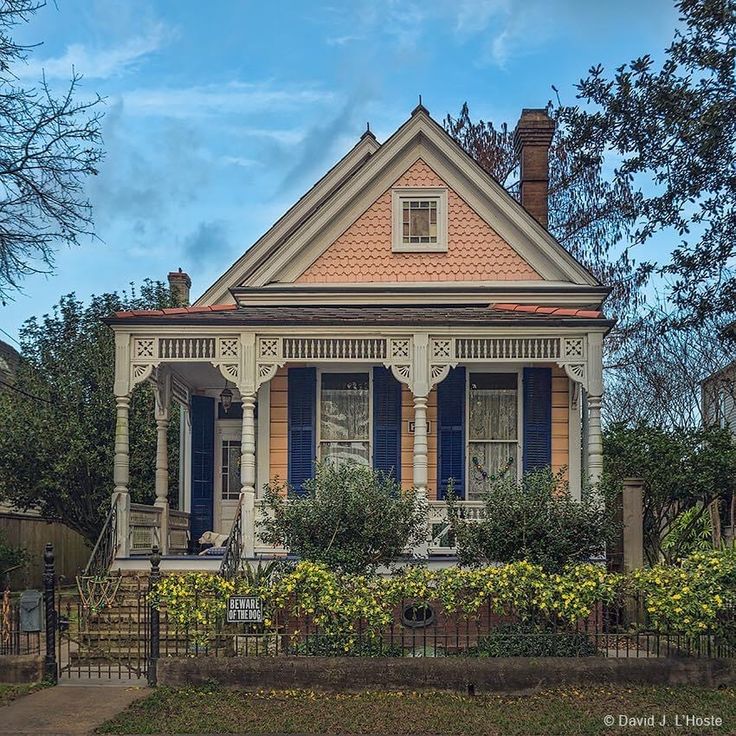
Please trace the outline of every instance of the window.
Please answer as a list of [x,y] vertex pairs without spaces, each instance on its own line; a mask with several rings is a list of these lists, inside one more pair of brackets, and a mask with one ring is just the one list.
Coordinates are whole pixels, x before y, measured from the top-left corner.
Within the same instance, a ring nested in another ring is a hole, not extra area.
[[233,440],[222,440],[221,482],[222,500],[238,500],[241,488],[240,472],[241,450],[241,442]]
[[393,221],[393,250],[397,252],[431,252],[447,250],[447,193],[445,189],[429,188],[416,188],[414,189],[394,189],[392,193]]
[[323,373],[321,377],[320,398],[320,456],[322,460],[330,459],[341,463],[351,461],[366,465],[370,464],[369,373]]
[[469,378],[469,424],[468,428],[469,448],[469,477],[468,500],[478,500],[486,487],[486,478],[505,468],[515,477],[517,469],[518,445],[518,377],[516,373],[470,373]]

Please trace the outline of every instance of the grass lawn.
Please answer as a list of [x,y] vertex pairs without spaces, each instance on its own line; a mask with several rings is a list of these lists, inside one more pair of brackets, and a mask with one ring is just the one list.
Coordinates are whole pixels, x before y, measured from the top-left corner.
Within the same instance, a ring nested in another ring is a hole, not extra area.
[[[524,696],[496,695],[466,696],[439,692],[332,694],[309,691],[268,691],[252,693],[211,688],[159,689],[98,729],[98,733],[187,733],[264,734],[273,733],[333,734],[463,734],[505,736],[616,734],[736,734],[736,688],[718,690],[690,687],[610,687],[592,686],[547,690]],[[675,725],[676,715],[719,716],[724,724],[720,727]],[[657,723],[666,715],[668,726],[622,726],[618,724],[619,713],[631,716],[655,716]],[[611,728],[605,725],[603,718],[612,714],[617,721]]]
[[0,684],[0,706],[6,705],[14,700],[37,690],[45,686],[43,683],[36,683],[34,684]]

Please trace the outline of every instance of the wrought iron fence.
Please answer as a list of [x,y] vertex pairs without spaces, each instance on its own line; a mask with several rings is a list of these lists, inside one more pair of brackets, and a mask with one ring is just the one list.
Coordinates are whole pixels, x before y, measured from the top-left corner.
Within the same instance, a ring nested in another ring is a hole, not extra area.
[[41,655],[41,631],[23,631],[21,625],[21,615],[19,603],[10,601],[10,591],[6,590],[3,596],[2,609],[0,616],[0,655]]
[[397,606],[389,625],[376,628],[361,619],[341,628],[333,622],[317,626],[312,617],[284,609],[272,613],[269,624],[228,624],[221,615],[209,619],[206,614],[191,626],[182,626],[165,608],[160,611],[160,657],[198,656],[330,656],[429,657],[461,656],[472,657],[599,657],[622,658],[705,657],[736,658],[736,616],[732,610],[714,629],[694,635],[676,629],[666,630],[653,628],[646,619],[642,600],[631,597],[613,604],[599,604],[588,617],[572,623],[547,615],[516,611],[495,612],[489,600],[475,615],[445,614],[437,603],[406,601]]

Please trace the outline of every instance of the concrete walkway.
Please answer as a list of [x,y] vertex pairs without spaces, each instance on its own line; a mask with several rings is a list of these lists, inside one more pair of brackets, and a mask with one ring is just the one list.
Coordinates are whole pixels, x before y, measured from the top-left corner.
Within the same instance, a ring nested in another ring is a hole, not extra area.
[[69,685],[46,688],[22,697],[6,706],[0,707],[0,733],[9,735],[22,734],[54,734],[58,736],[89,734],[97,727],[123,710],[136,700],[146,696],[149,691],[144,688],[105,687],[82,685]]

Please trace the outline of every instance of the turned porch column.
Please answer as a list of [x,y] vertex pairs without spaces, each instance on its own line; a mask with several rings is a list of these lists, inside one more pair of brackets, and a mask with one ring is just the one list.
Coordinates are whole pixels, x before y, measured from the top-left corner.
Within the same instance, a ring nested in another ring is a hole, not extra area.
[[413,484],[426,499],[427,494],[428,474],[428,451],[427,428],[427,396],[414,396],[413,400],[414,410],[414,433],[413,456]]
[[111,502],[116,509],[116,556],[127,556],[129,552],[128,535],[130,509],[129,480],[129,433],[130,383],[130,334],[115,332],[115,369],[114,388],[116,411],[113,474],[114,487]]
[[160,509],[159,528],[159,546],[161,554],[168,554],[169,542],[169,500],[168,443],[169,409],[171,393],[171,376],[168,370],[162,367],[158,371],[155,395],[155,415],[157,430],[156,464],[155,471],[155,506]]
[[241,483],[240,506],[242,525],[242,537],[244,556],[250,558],[254,557],[255,535],[255,490],[256,468],[256,432],[255,415],[256,393],[247,393],[241,396],[243,411],[241,441]]
[[594,486],[600,482],[603,469],[603,455],[601,425],[601,407],[603,390],[602,371],[602,345],[603,335],[599,333],[590,333],[588,337],[589,349],[588,364],[589,368],[588,389],[588,443],[588,470],[590,483]]

